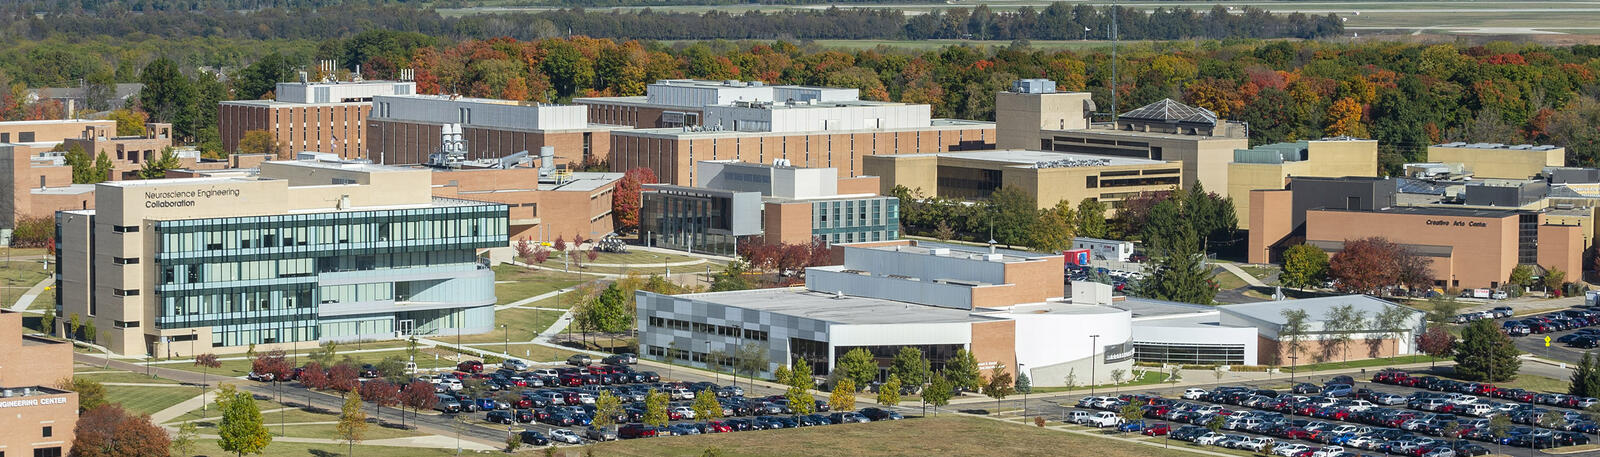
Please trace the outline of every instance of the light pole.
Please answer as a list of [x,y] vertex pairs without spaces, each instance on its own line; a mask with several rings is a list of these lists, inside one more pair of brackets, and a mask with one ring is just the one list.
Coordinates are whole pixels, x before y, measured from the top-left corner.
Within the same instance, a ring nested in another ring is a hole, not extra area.
[[1095,393],[1096,369],[1097,364],[1096,357],[1097,340],[1100,335],[1094,334],[1090,336],[1092,341],[1090,358],[1091,360],[1091,376],[1090,383],[1092,397]]
[[191,328],[191,357],[197,356],[195,343],[197,339],[197,330]]
[[[1028,395],[1031,390],[1031,384],[1032,380],[1030,375],[1029,377],[1029,384],[1027,389],[1023,391],[1024,395],[1023,410],[1023,417],[1026,418],[1028,414]],[[1026,376],[1025,364],[1019,362],[1017,365],[1018,367],[1018,376]]]
[[1292,353],[1289,357],[1292,363],[1291,370],[1291,383],[1294,384],[1297,370],[1297,361],[1299,357],[1297,353]]
[[720,374],[712,367],[713,361],[711,349],[712,342],[708,340],[706,343],[707,351],[706,362],[708,370],[713,372],[714,376],[714,382],[719,384],[720,380]]
[[507,324],[500,324],[503,331],[504,339],[503,347],[503,351],[509,358],[509,332]]

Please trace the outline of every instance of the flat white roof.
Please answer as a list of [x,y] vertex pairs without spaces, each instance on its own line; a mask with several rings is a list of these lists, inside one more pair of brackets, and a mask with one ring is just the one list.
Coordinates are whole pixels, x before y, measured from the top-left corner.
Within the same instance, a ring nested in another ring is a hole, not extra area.
[[1168,162],[1160,160],[1145,159],[1117,156],[1032,150],[1007,149],[1009,150],[989,150],[892,155],[888,157],[921,157],[934,156],[939,157],[1009,163],[1021,165],[1033,165],[1037,163],[1067,160],[1086,161],[1104,160],[1104,166],[1150,165],[1167,164]]
[[751,310],[762,311],[848,325],[912,324],[980,322],[996,321],[1004,319],[974,314],[968,311],[897,301],[846,295],[839,299],[835,294],[807,290],[799,287],[789,288],[686,294],[677,297]]

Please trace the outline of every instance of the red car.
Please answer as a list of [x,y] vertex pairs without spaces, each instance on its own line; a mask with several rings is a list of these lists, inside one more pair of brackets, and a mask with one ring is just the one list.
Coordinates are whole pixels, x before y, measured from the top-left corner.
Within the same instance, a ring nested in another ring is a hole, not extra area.
[[725,433],[733,431],[731,426],[729,426],[722,422],[718,421],[712,421],[707,423],[707,431],[710,433]]
[[457,366],[457,370],[469,373],[481,373],[485,367],[481,361],[462,361]]
[[1308,440],[1312,434],[1308,431],[1299,427],[1292,427],[1285,430],[1281,433],[1281,437],[1285,439],[1295,439]]
[[1147,426],[1141,433],[1148,436],[1164,436],[1169,434],[1171,430],[1169,425],[1165,423],[1158,423]]

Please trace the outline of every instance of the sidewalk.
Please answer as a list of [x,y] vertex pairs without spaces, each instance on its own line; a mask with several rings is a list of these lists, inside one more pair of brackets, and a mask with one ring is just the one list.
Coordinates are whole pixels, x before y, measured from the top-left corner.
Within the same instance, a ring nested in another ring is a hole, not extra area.
[[[368,446],[377,446],[444,449],[458,449],[476,451],[497,451],[501,449],[467,440],[458,440],[454,438],[436,435],[360,441],[357,445]],[[290,437],[273,435],[272,442],[317,444],[348,446],[344,440],[316,438]],[[217,435],[200,434],[198,438],[212,440],[221,439]]]
[[495,311],[498,311],[511,308],[519,308],[525,305],[554,297],[559,294],[567,293],[575,290],[575,287],[567,287],[569,288],[560,289],[535,296],[523,299],[504,305],[499,305],[495,307]]
[[32,286],[10,307],[10,311],[24,311],[49,287],[53,285],[54,281],[53,277],[49,277]]
[[155,424],[163,424],[171,421],[191,411],[201,408],[202,404],[215,399],[214,388],[212,391],[208,391],[203,395],[198,395],[150,415],[151,422]]
[[1270,287],[1255,277],[1240,269],[1237,265],[1230,263],[1219,262],[1209,263],[1211,265],[1220,267],[1242,280],[1252,287],[1258,287],[1265,288]]

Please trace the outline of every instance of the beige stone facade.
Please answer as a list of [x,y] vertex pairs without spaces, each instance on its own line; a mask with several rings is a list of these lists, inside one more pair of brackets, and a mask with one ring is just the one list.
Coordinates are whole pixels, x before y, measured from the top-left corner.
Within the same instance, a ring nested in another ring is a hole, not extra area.
[[[863,159],[863,173],[879,176],[879,193],[890,195],[894,187],[902,186],[927,196],[936,196],[966,200],[980,200],[1004,186],[1014,186],[1034,197],[1040,208],[1054,207],[1058,202],[1066,201],[1074,205],[1086,198],[1106,202],[1113,212],[1125,201],[1142,193],[1174,190],[1181,182],[1183,164],[1177,162],[1037,151],[995,150],[963,152],[869,156]],[[1057,164],[1041,166],[1041,162]]]
[[[1251,192],[1257,190],[1284,189],[1291,177],[1378,177],[1377,144],[1376,140],[1350,139],[1325,139],[1294,144],[1270,145],[1266,147],[1283,146],[1295,148],[1303,144],[1304,160],[1290,160],[1264,161],[1258,163],[1236,160],[1227,165],[1228,174],[1226,196],[1233,198],[1236,212],[1241,215],[1250,214]],[[1254,222],[1248,217],[1240,217],[1238,229],[1249,230]],[[1206,190],[1219,193],[1224,190],[1208,186]]]
[[1476,178],[1526,179],[1542,172],[1545,167],[1565,167],[1565,148],[1550,146],[1533,146],[1529,145],[1511,146],[1492,144],[1478,144],[1452,143],[1448,144],[1429,146],[1427,150],[1427,161],[1439,163],[1459,163]]
[[72,345],[63,341],[29,335],[23,325],[23,313],[0,310],[0,346],[7,349],[0,351],[0,385],[5,393],[0,399],[0,453],[22,456],[34,455],[63,456],[70,454],[78,415],[78,393],[53,389],[59,382],[72,377]]
[[117,122],[109,120],[88,120],[72,119],[70,120],[48,120],[0,122],[0,143],[58,143],[66,139],[79,137],[88,128],[109,131],[114,135]]

